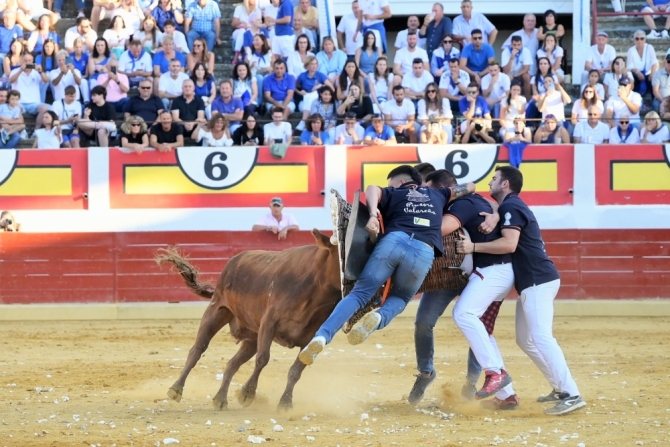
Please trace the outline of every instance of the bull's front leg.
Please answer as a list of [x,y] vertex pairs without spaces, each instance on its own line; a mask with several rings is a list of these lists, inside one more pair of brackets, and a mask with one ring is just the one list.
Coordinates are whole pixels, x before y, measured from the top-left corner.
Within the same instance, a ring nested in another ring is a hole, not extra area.
[[244,340],[241,345],[238,351],[227,363],[221,387],[213,399],[213,404],[215,409],[220,410],[226,409],[228,404],[227,397],[231,381],[241,366],[257,353],[257,345],[256,340]]
[[245,384],[240,390],[238,394],[238,400],[241,405],[246,406],[250,405],[253,401],[255,397],[259,375],[270,359],[270,348],[273,340],[276,320],[267,314],[261,323],[259,330],[257,342],[258,350],[256,355],[255,366],[251,376]]
[[293,408],[292,400],[293,396],[292,396],[294,387],[297,382],[301,377],[303,370],[308,366],[298,359],[297,357],[295,361],[291,367],[288,374],[288,379],[286,388],[280,400],[279,404],[278,409],[282,409],[287,410]]

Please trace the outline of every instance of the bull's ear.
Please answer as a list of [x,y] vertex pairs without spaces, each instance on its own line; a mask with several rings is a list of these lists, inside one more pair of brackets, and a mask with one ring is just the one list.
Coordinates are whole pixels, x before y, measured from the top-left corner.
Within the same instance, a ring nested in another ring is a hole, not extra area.
[[331,246],[330,237],[329,237],[322,233],[317,229],[312,229],[312,233],[316,241],[317,246],[320,248],[329,249]]

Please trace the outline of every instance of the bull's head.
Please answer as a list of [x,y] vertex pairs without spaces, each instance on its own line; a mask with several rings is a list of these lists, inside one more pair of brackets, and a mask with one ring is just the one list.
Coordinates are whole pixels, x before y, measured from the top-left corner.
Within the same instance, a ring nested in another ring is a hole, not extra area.
[[312,233],[316,241],[316,244],[319,249],[319,252],[317,256],[317,262],[324,275],[324,278],[327,284],[337,290],[341,290],[341,282],[339,256],[338,246],[336,238],[332,238],[324,234],[317,229],[313,229]]

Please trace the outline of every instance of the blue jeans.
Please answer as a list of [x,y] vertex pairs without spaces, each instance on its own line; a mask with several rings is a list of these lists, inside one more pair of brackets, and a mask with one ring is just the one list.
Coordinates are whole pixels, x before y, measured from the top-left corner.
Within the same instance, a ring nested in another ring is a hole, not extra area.
[[0,141],[0,149],[15,149],[18,144],[20,140],[20,134],[19,132],[15,132],[9,136],[9,140],[4,144]]
[[383,236],[374,249],[372,253],[352,291],[339,302],[330,316],[315,335],[324,337],[327,343],[331,342],[335,334],[355,313],[366,305],[390,276],[392,280],[392,286],[387,298],[381,308],[376,311],[382,316],[378,329],[386,327],[392,319],[404,310],[407,304],[417,292],[432,265],[434,257],[434,248],[403,232],[392,232]]
[[[64,1],[65,0],[55,0],[54,5],[54,11],[57,12],[61,12],[63,7]],[[76,7],[78,11],[83,11],[85,8],[85,0],[75,0]]]
[[191,29],[186,36],[188,45],[192,50],[194,41],[199,37],[205,39],[209,51],[213,51],[215,46],[216,40],[216,35],[214,31],[198,31]]

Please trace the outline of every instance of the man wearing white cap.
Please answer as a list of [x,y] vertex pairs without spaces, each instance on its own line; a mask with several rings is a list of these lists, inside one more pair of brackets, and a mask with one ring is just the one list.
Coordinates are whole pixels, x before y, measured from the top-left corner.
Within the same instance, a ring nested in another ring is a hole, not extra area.
[[279,197],[275,197],[271,199],[270,208],[271,212],[264,215],[252,226],[252,231],[270,231],[278,235],[278,240],[286,239],[288,231],[300,230],[297,222],[293,215],[283,212],[283,200]]
[[605,72],[611,71],[612,63],[616,57],[616,51],[613,46],[608,44],[608,34],[603,31],[599,31],[596,36],[596,44],[592,45],[586,59],[585,66],[585,70],[582,75],[581,86],[588,84],[588,77],[590,70],[599,70],[601,80],[603,79]]

